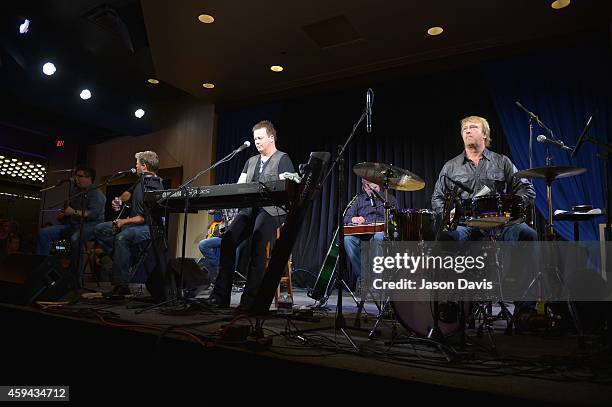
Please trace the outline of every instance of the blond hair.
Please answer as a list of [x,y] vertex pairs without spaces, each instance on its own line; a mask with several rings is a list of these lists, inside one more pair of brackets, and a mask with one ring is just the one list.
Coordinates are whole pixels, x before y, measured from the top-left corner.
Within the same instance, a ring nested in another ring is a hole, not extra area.
[[484,118],[479,116],[469,116],[462,119],[460,123],[460,134],[462,131],[463,127],[466,122],[478,123],[481,125],[483,133],[486,137],[485,144],[486,147],[489,147],[491,143],[490,128],[488,121]]

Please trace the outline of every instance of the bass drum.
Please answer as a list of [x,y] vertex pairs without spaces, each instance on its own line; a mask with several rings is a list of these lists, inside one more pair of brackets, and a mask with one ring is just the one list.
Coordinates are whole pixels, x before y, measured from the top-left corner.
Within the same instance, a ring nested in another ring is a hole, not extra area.
[[[401,325],[409,331],[413,332],[421,336],[428,336],[430,330],[434,325],[434,303],[430,301],[394,301],[392,304],[396,316]],[[451,337],[462,333],[465,328],[466,322],[469,318],[471,309],[471,302],[467,301],[461,302],[438,302],[439,320],[438,326],[441,332],[444,337]]]
[[390,228],[391,240],[398,241],[431,241],[435,240],[435,215],[433,211],[426,209],[414,209],[406,208],[404,209],[393,209],[391,212],[391,223]]

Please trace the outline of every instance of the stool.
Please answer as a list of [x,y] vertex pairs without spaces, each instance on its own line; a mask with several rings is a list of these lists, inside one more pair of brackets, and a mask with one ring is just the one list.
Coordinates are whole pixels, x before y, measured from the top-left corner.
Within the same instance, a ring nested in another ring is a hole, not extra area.
[[[291,259],[289,259],[286,264],[280,281],[275,294],[275,306],[278,306],[278,302],[280,295],[280,290],[282,285],[285,284],[287,287],[287,292],[293,299],[293,294],[291,278]],[[271,242],[266,243],[266,270],[271,257]],[[285,225],[282,225],[278,228],[277,228],[274,241],[278,240],[280,238],[280,234],[281,228]]]

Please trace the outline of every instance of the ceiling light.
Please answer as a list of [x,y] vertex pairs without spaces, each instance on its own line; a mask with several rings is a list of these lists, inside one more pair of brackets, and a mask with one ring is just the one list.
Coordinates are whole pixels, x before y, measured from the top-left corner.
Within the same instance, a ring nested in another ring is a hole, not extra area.
[[206,24],[210,24],[214,22],[214,17],[210,15],[206,14],[202,14],[198,16],[198,20],[201,22]]
[[139,118],[139,119],[143,117],[145,115],[145,111],[142,109],[137,109],[134,113],[135,117]]
[[56,71],[56,68],[54,64],[50,62],[46,62],[43,66],[42,69],[44,74],[49,76],[53,75]]
[[28,33],[30,21],[31,20],[25,19],[23,23],[19,26],[19,32],[20,34],[24,34]]
[[210,83],[203,83],[203,85],[202,86],[207,89],[212,89],[216,86],[214,84]]
[[428,29],[427,32],[429,35],[434,36],[440,35],[443,31],[443,28],[438,26],[436,26]]
[[154,85],[159,84],[159,80],[158,80],[154,78],[150,78],[146,81],[149,83]]
[[274,72],[279,72],[283,71],[284,68],[282,66],[276,65],[274,65],[269,68]]
[[91,92],[87,89],[83,89],[80,93],[80,98],[84,100],[87,100],[91,98]]
[[551,7],[556,10],[564,8],[570,5],[570,0],[556,0],[551,3]]

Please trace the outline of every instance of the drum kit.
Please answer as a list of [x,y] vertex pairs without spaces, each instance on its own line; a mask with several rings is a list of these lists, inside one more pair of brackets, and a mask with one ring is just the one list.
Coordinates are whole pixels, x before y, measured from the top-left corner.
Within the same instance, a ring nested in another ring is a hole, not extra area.
[[[385,241],[436,241],[435,213],[429,209],[393,208],[389,203],[388,194],[390,189],[401,191],[416,191],[425,188],[425,182],[417,175],[389,164],[366,162],[354,165],[353,170],[358,177],[379,185],[384,188],[385,214]],[[428,302],[387,302],[392,304],[397,321],[409,331],[431,339],[442,339],[464,333],[465,319],[471,311],[469,303],[440,303],[436,301]],[[525,221],[527,217],[527,209],[522,198],[511,194],[492,194],[462,200],[456,209],[453,223],[491,231]],[[552,183],[558,179],[578,175],[587,171],[583,168],[564,166],[553,166],[547,161],[547,166],[520,171],[514,174],[515,177],[545,180],[547,186],[548,218],[544,239],[554,239],[553,218],[552,214],[553,210]],[[373,336],[385,310],[384,305],[380,310],[379,317],[369,336]],[[437,332],[433,331],[432,326],[437,328]],[[509,326],[513,322],[508,320]]]

